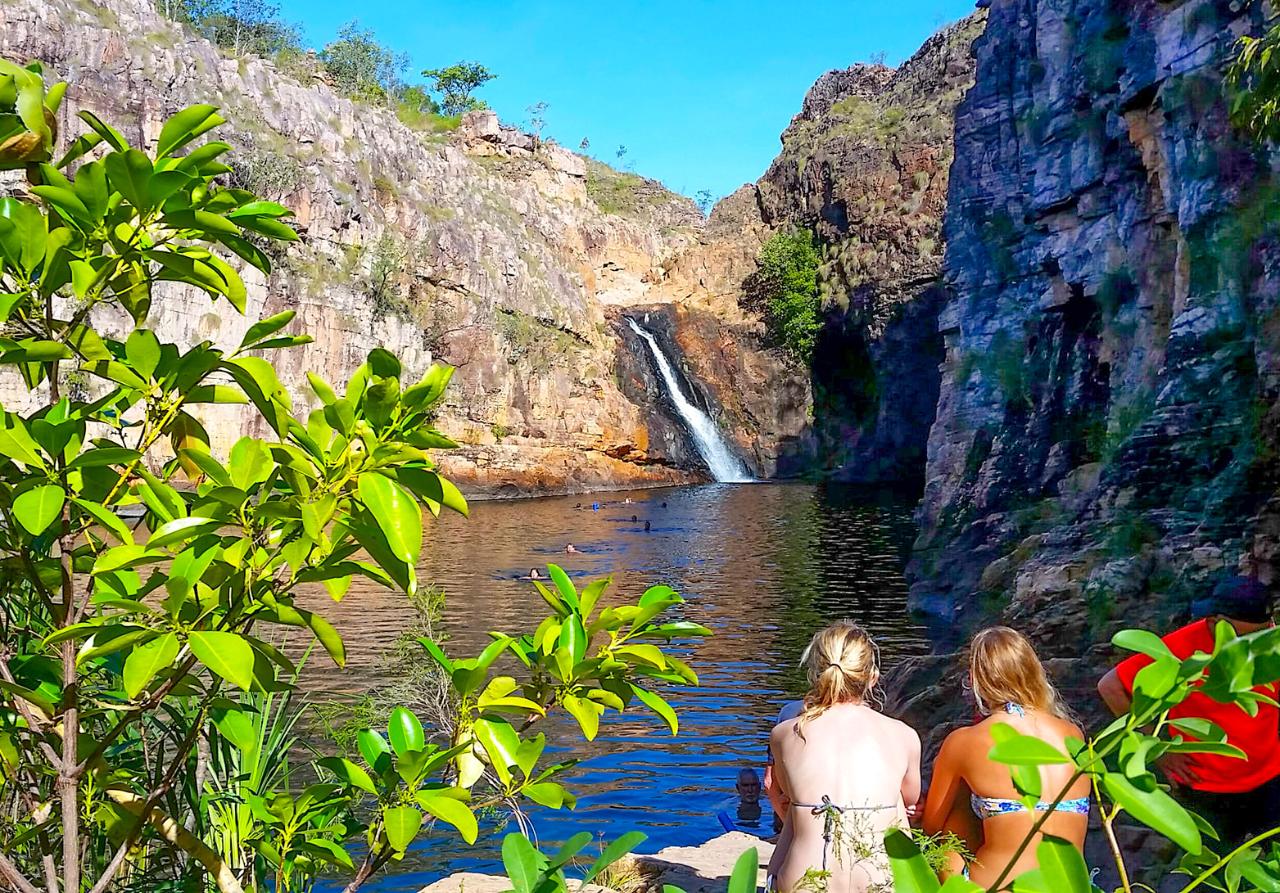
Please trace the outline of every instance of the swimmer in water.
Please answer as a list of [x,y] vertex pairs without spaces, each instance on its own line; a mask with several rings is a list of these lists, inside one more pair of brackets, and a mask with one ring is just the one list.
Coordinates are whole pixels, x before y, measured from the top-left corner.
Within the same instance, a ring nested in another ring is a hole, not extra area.
[[667,503],[668,502],[664,501],[661,504],[661,508],[665,509],[666,507],[667,509]]
[[532,568],[529,572],[528,576],[523,579],[531,580],[537,580],[541,578],[539,572],[536,568]]
[[574,545],[571,543],[566,546],[564,552],[571,554],[575,554],[579,552]]
[[631,517],[631,522],[633,523],[637,523],[638,521],[638,516],[633,514]]
[[649,533],[651,529],[651,523],[648,519],[644,523],[644,530]]

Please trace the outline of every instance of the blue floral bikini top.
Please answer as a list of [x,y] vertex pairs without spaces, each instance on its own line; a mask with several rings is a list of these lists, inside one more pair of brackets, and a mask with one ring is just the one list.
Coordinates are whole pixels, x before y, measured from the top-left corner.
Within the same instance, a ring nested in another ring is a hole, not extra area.
[[[971,794],[971,808],[977,817],[984,820],[999,815],[1029,811],[1027,807],[1021,800],[1013,799],[982,797],[976,794]],[[1090,798],[1086,796],[1081,798],[1065,799],[1055,805],[1050,801],[1039,800],[1034,811],[1041,812],[1050,810],[1087,816],[1090,809]],[[1018,716],[1025,716],[1025,710],[1020,704],[1008,703],[1003,706],[1006,713]]]

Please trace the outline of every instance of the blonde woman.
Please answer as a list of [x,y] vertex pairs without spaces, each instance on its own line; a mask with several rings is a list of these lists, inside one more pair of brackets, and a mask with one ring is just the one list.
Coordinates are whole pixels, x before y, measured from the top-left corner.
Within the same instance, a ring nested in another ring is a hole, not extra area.
[[952,831],[964,839],[974,859],[967,867],[957,855],[951,873],[960,872],[985,888],[996,881],[1013,861],[1007,879],[1038,867],[1035,853],[1039,835],[1018,854],[1018,849],[1037,819],[1050,812],[1040,833],[1062,838],[1082,849],[1088,821],[1090,784],[1086,778],[1071,783],[1072,765],[1041,767],[1042,795],[1034,811],[1021,802],[1007,765],[991,761],[988,755],[994,744],[992,728],[1005,723],[1024,735],[1034,736],[1065,753],[1067,737],[1085,737],[1061,703],[1028,639],[1006,626],[979,631],[971,645],[969,679],[974,700],[984,719],[972,726],[956,730],[946,738],[936,760],[923,819],[925,832]]
[[870,636],[854,622],[840,621],[815,634],[802,659],[811,686],[799,716],[776,725],[769,741],[775,761],[773,778],[788,806],[783,830],[769,870],[771,885],[783,893],[817,884],[829,893],[856,893],[893,889],[883,844],[884,831],[891,826],[907,827],[908,810],[913,809],[920,794],[920,738],[911,728],[880,713],[874,705],[874,691],[879,678],[878,652]]

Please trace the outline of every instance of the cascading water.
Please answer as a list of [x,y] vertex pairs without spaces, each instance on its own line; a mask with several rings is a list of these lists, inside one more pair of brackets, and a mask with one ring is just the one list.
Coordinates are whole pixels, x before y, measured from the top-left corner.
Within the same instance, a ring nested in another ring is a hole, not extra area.
[[654,358],[666,388],[678,412],[692,434],[695,445],[717,482],[750,482],[754,480],[740,458],[734,454],[711,418],[686,397],[670,363],[653,334],[642,327],[631,317],[626,317],[627,322],[633,331],[646,342]]

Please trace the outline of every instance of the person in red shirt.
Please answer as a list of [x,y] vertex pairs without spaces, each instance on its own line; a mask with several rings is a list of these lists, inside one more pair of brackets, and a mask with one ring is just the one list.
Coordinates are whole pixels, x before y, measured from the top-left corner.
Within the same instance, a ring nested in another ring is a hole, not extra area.
[[[1236,705],[1221,703],[1195,691],[1169,713],[1171,718],[1201,717],[1214,723],[1226,732],[1227,742],[1241,749],[1247,758],[1202,754],[1166,754],[1158,764],[1185,804],[1215,825],[1223,844],[1232,845],[1280,825],[1280,709],[1262,704],[1254,717]],[[1240,636],[1271,626],[1274,579],[1246,557],[1241,564],[1242,575],[1223,580],[1210,597],[1193,602],[1192,611],[1202,618],[1164,636],[1162,640],[1180,660],[1199,652],[1212,653],[1214,646],[1214,630],[1220,620],[1230,623]],[[1100,679],[1097,690],[1114,714],[1126,714],[1132,702],[1134,677],[1153,660],[1139,653],[1126,659]],[[1260,686],[1258,692],[1277,698],[1277,685]]]

